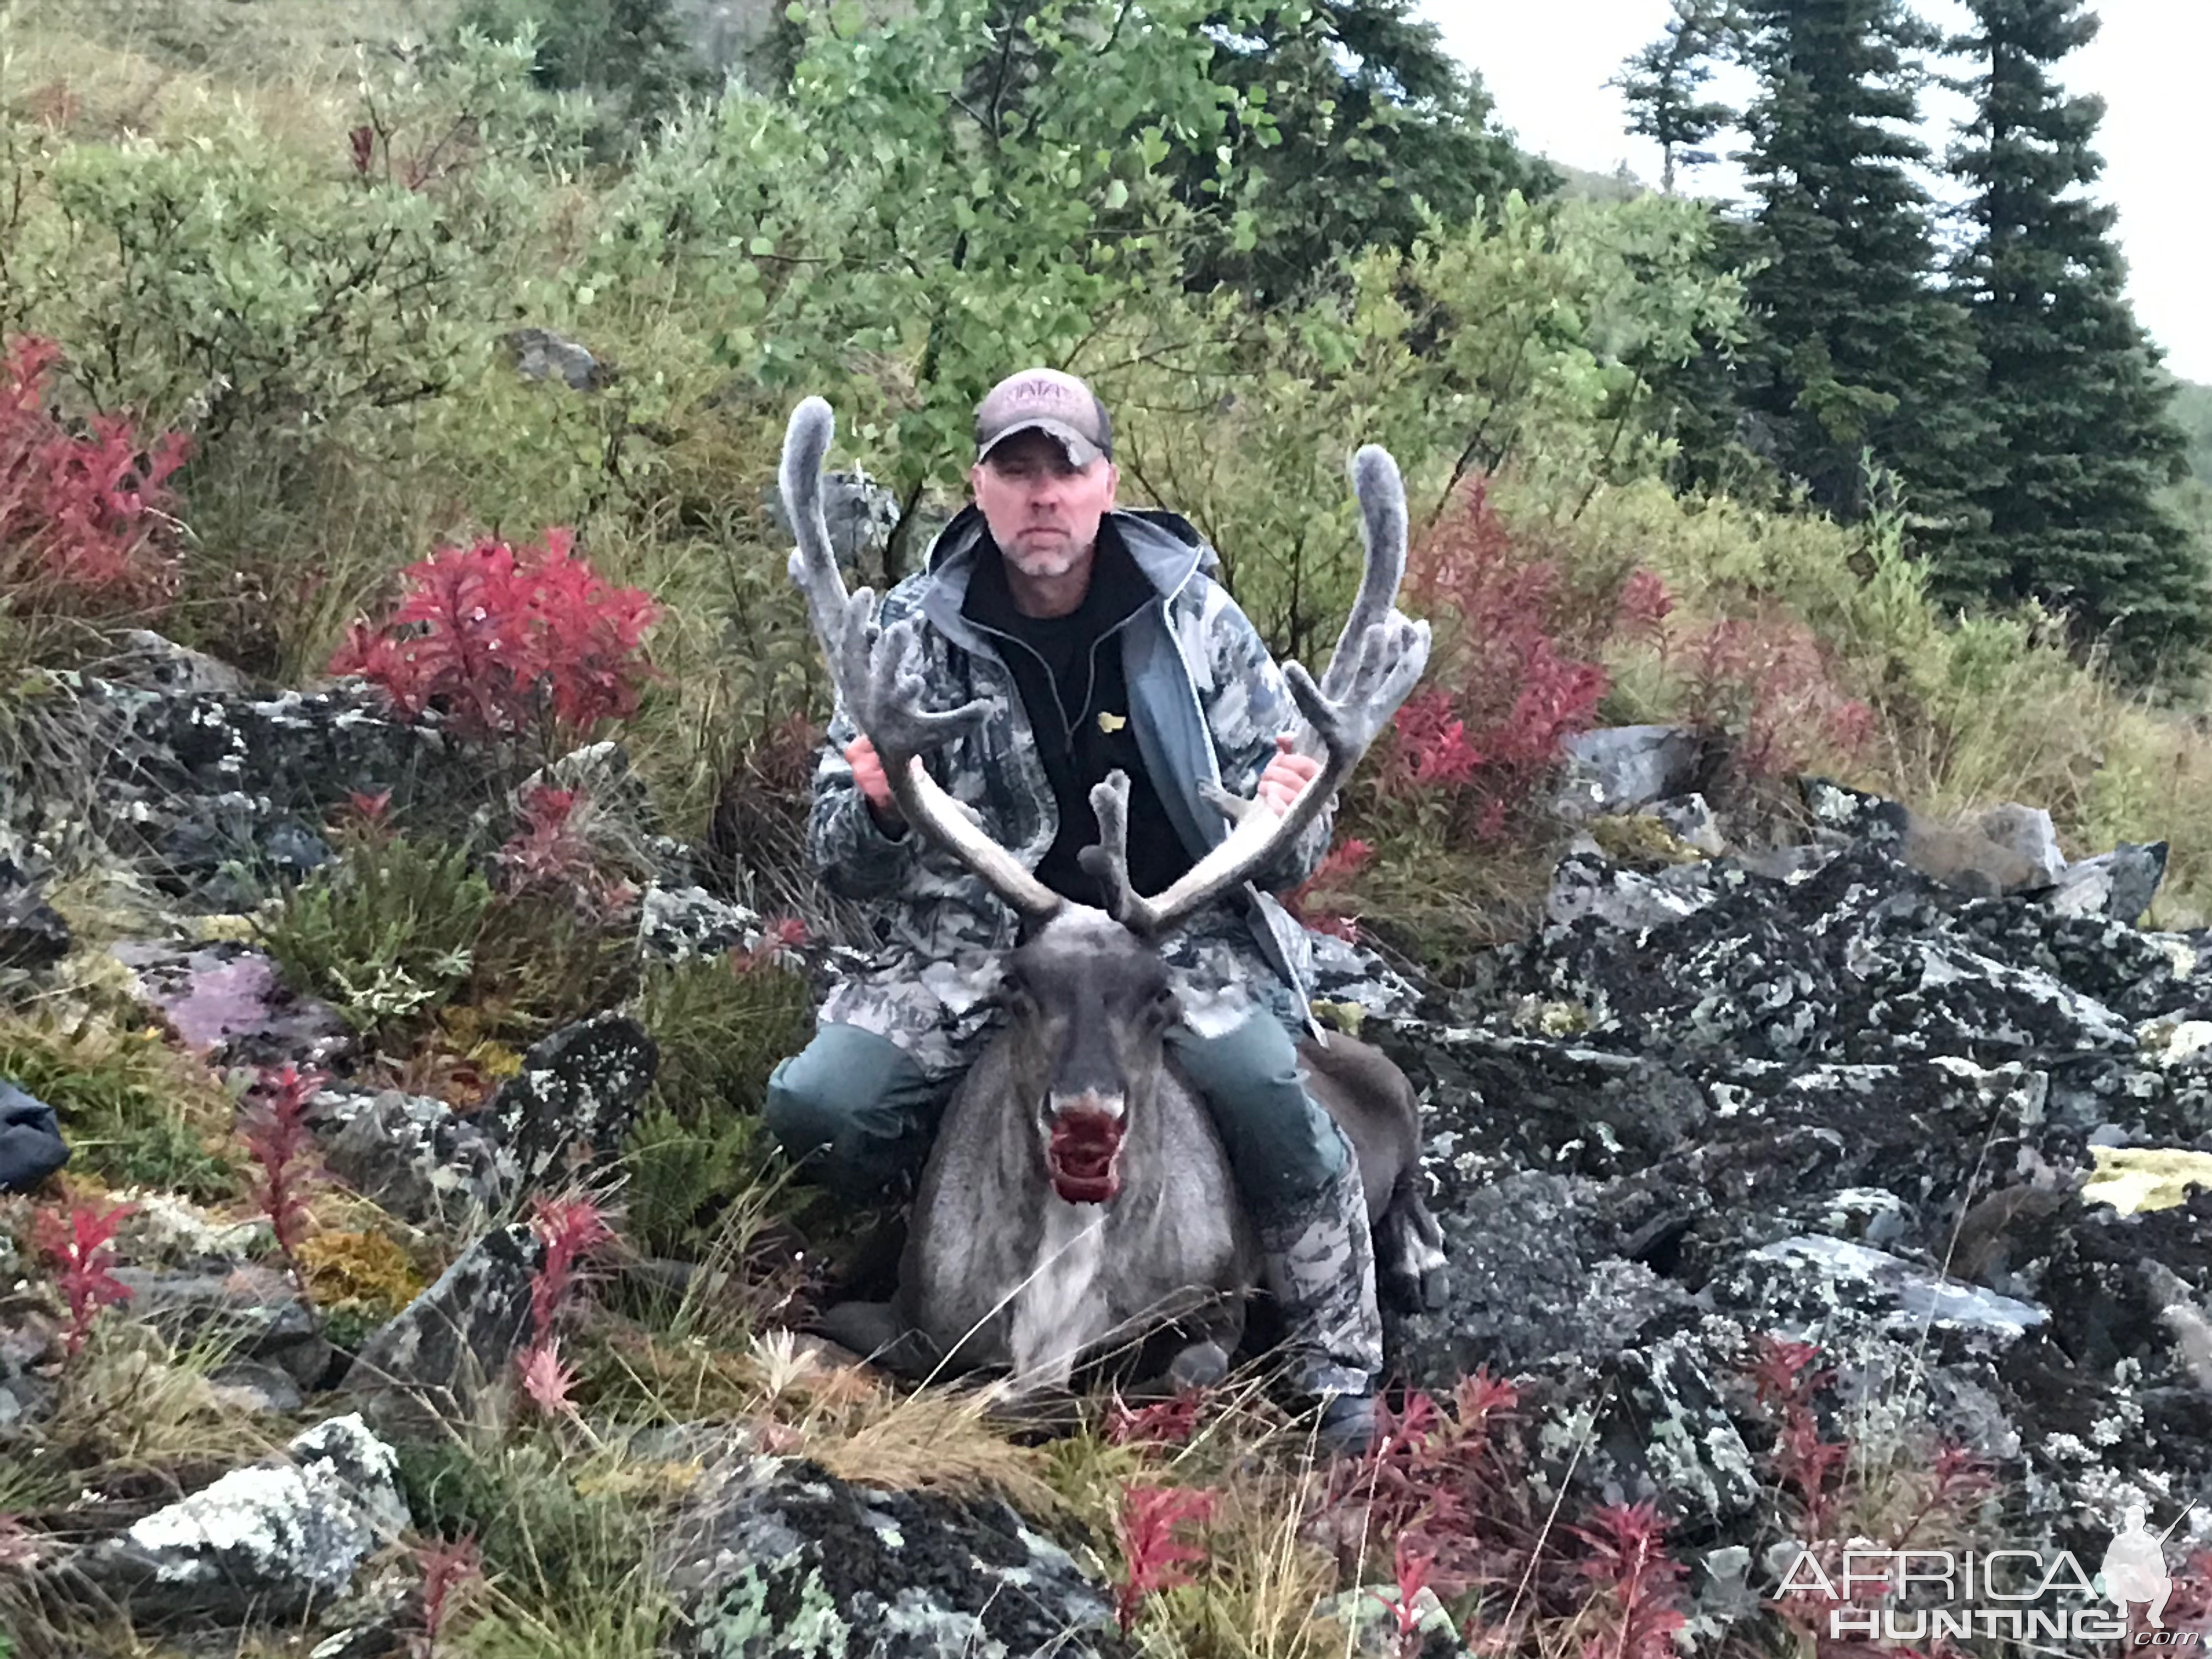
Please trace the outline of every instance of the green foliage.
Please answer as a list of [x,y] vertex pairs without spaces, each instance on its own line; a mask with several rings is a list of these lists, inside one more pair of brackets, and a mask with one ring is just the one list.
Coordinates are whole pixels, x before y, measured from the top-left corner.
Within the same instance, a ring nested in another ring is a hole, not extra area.
[[2002,455],[2002,471],[1978,495],[1990,526],[1970,562],[1954,560],[1946,574],[1949,590],[2008,602],[2030,597],[2071,614],[2084,643],[2109,633],[2115,665],[2138,679],[2159,669],[2177,678],[2212,635],[2212,611],[2205,598],[2207,558],[2160,499],[2183,472],[2187,437],[2168,412],[2173,388],[2126,301],[2124,265],[2112,236],[2118,210],[2081,193],[2103,170],[2090,142],[2103,112],[2102,100],[2063,91],[2055,66],[2095,36],[2097,20],[2076,0],[1971,0],[1977,29],[1953,45],[1976,64],[1976,112],[1952,167],[1977,192],[1969,210],[1977,234],[1960,275],[1990,374],[1986,396]]
[[533,82],[548,90],[586,90],[607,95],[619,118],[614,149],[649,132],[670,117],[686,99],[702,99],[718,81],[688,44],[667,0],[469,0],[459,14],[459,27],[497,40],[530,40],[534,52]]
[[1633,54],[1615,82],[1632,112],[1627,131],[1660,144],[1662,158],[1662,191],[1674,194],[1677,168],[1706,166],[1717,158],[1702,147],[1735,119],[1735,112],[1724,104],[1701,95],[1735,21],[1733,0],[1674,0],[1673,15],[1661,39]]
[[647,1254],[697,1256],[720,1209],[766,1176],[769,1147],[758,1115],[769,1073],[777,1062],[802,1048],[811,1029],[811,991],[804,975],[767,962],[733,972],[732,960],[696,958],[649,966],[641,979],[637,1016],[654,1038],[661,1055],[651,1098],[627,1146],[629,1234]]
[[54,1109],[73,1152],[70,1172],[95,1176],[111,1187],[137,1186],[180,1192],[204,1201],[225,1202],[237,1196],[240,1169],[231,1135],[231,1101],[205,1069],[173,1048],[151,1027],[125,1032],[91,1018],[70,1024],[11,1017],[0,1019],[0,1074]]
[[693,958],[648,966],[642,977],[638,997],[639,1018],[654,1037],[661,1054],[655,1087],[672,1109],[693,1115],[721,1108],[757,1110],[770,1069],[805,1040],[812,1012],[811,991],[803,974],[768,961],[736,971],[732,958]]
[[1454,487],[1472,473],[1511,468],[1566,513],[1607,478],[1631,477],[1661,463],[1666,447],[1653,434],[1657,368],[1693,351],[1700,331],[1731,337],[1740,325],[1741,284],[1706,257],[1712,220],[1697,205],[1653,197],[1614,204],[1578,200],[1531,204],[1514,194],[1463,228],[1435,227],[1405,255],[1370,252],[1347,270],[1348,297],[1259,312],[1227,294],[1158,312],[1128,353],[1164,360],[1163,373],[1130,379],[1111,394],[1127,412],[1125,471],[1197,523],[1223,555],[1223,575],[1275,649],[1312,664],[1334,641],[1360,571],[1359,543],[1344,471],[1348,432],[1389,447],[1404,465],[1418,528],[1442,510]]
[[[847,379],[855,363],[900,364],[897,390],[854,386],[844,429],[890,455],[890,483],[908,501],[971,454],[974,404],[1012,365],[1064,361],[1173,281],[1193,210],[1176,198],[1166,162],[1182,149],[1212,153],[1233,110],[1256,125],[1262,115],[1207,77],[1212,48],[1195,28],[1206,9],[1179,0],[1139,27],[1113,28],[1111,9],[1082,5],[1031,14],[965,0],[924,1],[863,33],[855,16],[815,14],[787,106],[734,93],[712,114],[678,123],[630,183],[592,264],[612,280],[665,280],[677,260],[697,299],[716,307],[715,356],[778,396]],[[1205,210],[1230,225],[1240,206],[1223,200]]]
[[356,1030],[371,1037],[424,1017],[471,981],[486,921],[496,897],[489,883],[477,871],[467,847],[398,833],[349,837],[337,860],[280,894],[271,915],[260,924],[260,940],[295,985],[331,1000]]
[[101,407],[143,406],[169,414],[195,407],[204,441],[217,446],[235,431],[264,441],[279,431],[308,432],[438,395],[485,342],[482,325],[500,313],[492,262],[520,245],[530,209],[527,174],[574,156],[574,131],[515,96],[514,82],[528,61],[527,46],[494,47],[470,36],[423,81],[370,100],[368,147],[357,172],[337,155],[309,158],[278,143],[242,110],[180,147],[93,143],[19,154],[29,171],[22,187],[51,201],[52,212],[34,218],[4,301],[9,327],[32,315],[70,348],[73,374]]
[[1764,419],[1784,473],[1807,483],[1816,505],[1854,516],[1868,510],[1862,459],[1867,450],[1901,477],[1924,545],[1941,561],[1974,539],[1985,520],[1974,498],[1998,476],[1978,397],[1981,369],[1963,307],[1936,284],[1930,200],[1911,173],[1928,152],[1909,132],[1919,118],[1920,54],[1937,38],[1894,0],[1753,0],[1744,7],[1744,52],[1760,84],[1746,120],[1752,143],[1745,165],[1758,199],[1756,245],[1767,263],[1749,281],[1750,306],[1762,323],[1749,362],[1747,406]]
[[[1337,258],[1371,247],[1408,248],[1431,214],[1457,226],[1515,190],[1534,198],[1557,187],[1558,175],[1544,163],[1522,155],[1491,122],[1492,101],[1479,76],[1443,50],[1436,24],[1416,17],[1407,0],[1338,0],[1324,6],[1273,8],[1239,24],[1228,11],[1216,13],[1212,76],[1218,85],[1236,89],[1261,119],[1234,115],[1225,135],[1231,176],[1246,183],[1251,218],[1231,221],[1231,235],[1206,237],[1188,259],[1184,282],[1196,292],[1231,282],[1265,305],[1306,289]],[[1175,155],[1178,196],[1218,228],[1205,212],[1223,192],[1218,155],[1201,145],[1184,145]]]
[[541,1440],[518,1439],[489,1445],[453,1441],[402,1448],[398,1475],[416,1528],[426,1536],[476,1539],[485,1572],[502,1590],[499,1603],[456,1642],[456,1651],[487,1656],[593,1654],[649,1656],[670,1605],[647,1574],[655,1517],[621,1459],[611,1454],[568,1462]]

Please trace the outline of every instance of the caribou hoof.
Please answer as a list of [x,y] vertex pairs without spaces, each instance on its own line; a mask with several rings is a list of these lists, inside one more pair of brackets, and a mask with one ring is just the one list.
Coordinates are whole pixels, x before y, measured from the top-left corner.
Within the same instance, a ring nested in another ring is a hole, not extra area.
[[1177,1392],[1214,1388],[1226,1378],[1230,1370],[1230,1357],[1219,1342],[1209,1340],[1186,1346],[1168,1367],[1167,1379]]
[[921,1334],[902,1327],[890,1303],[847,1302],[826,1308],[807,1328],[900,1377],[911,1380],[927,1375],[937,1363],[930,1344]]

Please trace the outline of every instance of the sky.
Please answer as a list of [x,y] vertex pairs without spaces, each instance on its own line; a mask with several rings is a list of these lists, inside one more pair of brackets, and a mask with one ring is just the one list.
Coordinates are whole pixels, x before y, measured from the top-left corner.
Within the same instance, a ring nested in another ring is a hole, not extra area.
[[[2120,210],[2116,233],[2130,268],[2130,291],[2139,320],[2166,353],[2166,366],[2182,378],[2212,384],[2212,88],[2203,71],[2212,58],[2212,0],[2102,0],[2100,35],[2060,66],[2060,80],[2071,89],[2102,94],[2108,107],[2096,142],[2107,166],[2094,191]],[[1497,118],[1526,148],[1574,166],[1609,173],[1623,163],[1655,185],[1660,173],[1657,146],[1627,136],[1619,91],[1605,86],[1632,52],[1660,36],[1671,11],[1667,0],[1419,0],[1418,14],[1439,26],[1446,48],[1478,71],[1495,100]],[[1931,130],[1923,136],[1940,156],[1963,100],[1931,88],[1922,99]],[[1683,181],[1703,194],[1739,195],[1741,174],[1724,160]],[[1955,0],[1922,0],[1920,14],[1948,30],[1964,27],[1966,14]],[[1723,96],[1735,97],[1740,88],[1716,81]]]

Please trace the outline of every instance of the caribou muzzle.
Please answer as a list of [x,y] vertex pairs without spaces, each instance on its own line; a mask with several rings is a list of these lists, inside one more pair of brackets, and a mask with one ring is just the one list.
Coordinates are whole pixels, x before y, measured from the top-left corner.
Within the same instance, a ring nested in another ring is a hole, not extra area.
[[1070,1204],[1102,1204],[1118,1195],[1121,1184],[1120,1161],[1127,1123],[1121,1097],[1088,1091],[1073,1096],[1054,1095],[1048,1103],[1046,1159],[1052,1186],[1059,1197]]

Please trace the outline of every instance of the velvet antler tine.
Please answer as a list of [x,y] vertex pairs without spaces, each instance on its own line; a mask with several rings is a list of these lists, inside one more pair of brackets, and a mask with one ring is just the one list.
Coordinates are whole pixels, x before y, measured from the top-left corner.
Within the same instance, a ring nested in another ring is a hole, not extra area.
[[921,706],[927,686],[918,668],[921,622],[909,617],[884,629],[873,591],[865,587],[848,594],[830,540],[822,500],[821,470],[834,435],[834,416],[826,401],[812,396],[799,402],[789,420],[778,480],[797,545],[787,563],[789,574],[804,596],[840,702],[878,753],[895,801],[915,831],[952,854],[1010,905],[1032,917],[1049,916],[1064,902],[979,830],[968,813],[929,776],[919,757],[983,721],[996,706],[989,698],[977,698],[951,711],[927,711]]
[[1125,772],[1117,769],[1092,787],[1089,796],[1101,835],[1098,843],[1081,849],[1077,855],[1079,866],[1100,881],[1109,915],[1126,924],[1141,901],[1134,892],[1127,864],[1127,842],[1129,779]]
[[[1404,617],[1394,606],[1406,565],[1407,522],[1402,478],[1388,452],[1370,444],[1358,450],[1349,471],[1359,501],[1364,562],[1362,582],[1322,684],[1317,686],[1301,663],[1285,662],[1282,672],[1306,726],[1297,744],[1304,753],[1318,750],[1322,769],[1280,817],[1255,800],[1241,801],[1212,786],[1206,797],[1235,821],[1230,834],[1164,893],[1151,900],[1129,894],[1124,923],[1149,936],[1170,931],[1224,891],[1249,878],[1306,830],[1347,778],[1425,669],[1430,645],[1429,626]],[[1126,885],[1126,856],[1119,864]]]
[[1357,451],[1348,469],[1359,507],[1364,561],[1362,582],[1321,684],[1325,696],[1338,702],[1349,696],[1360,672],[1370,660],[1371,630],[1390,615],[1405,570],[1407,544],[1407,516],[1403,481],[1393,457],[1378,445],[1366,445]]

